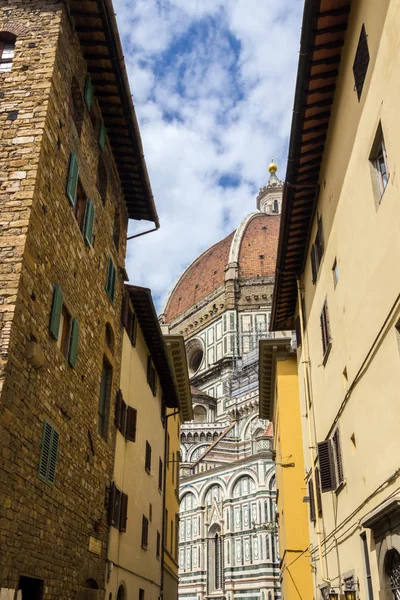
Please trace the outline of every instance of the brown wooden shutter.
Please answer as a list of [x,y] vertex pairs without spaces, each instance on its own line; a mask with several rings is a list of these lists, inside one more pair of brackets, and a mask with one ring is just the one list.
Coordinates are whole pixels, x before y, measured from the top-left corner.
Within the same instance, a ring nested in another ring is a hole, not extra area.
[[110,525],[114,525],[113,516],[114,518],[114,509],[116,492],[116,488],[114,484],[112,482],[109,492],[108,514],[108,524]]
[[336,490],[336,485],[335,468],[332,453],[332,444],[330,439],[318,443],[318,456],[320,471],[320,480],[322,493]]
[[113,525],[118,529],[119,529],[121,510],[121,497],[122,493],[119,489],[115,487],[115,499],[113,507]]
[[318,267],[320,263],[324,252],[324,240],[322,224],[322,218],[320,217],[318,221],[318,226],[316,242],[318,254]]
[[118,389],[116,393],[115,414],[115,425],[119,430],[121,429],[122,407],[123,398],[122,393],[120,389]]
[[302,340],[301,335],[300,318],[301,317],[297,316],[295,322],[295,326],[296,340],[297,346],[301,346]]
[[327,301],[325,300],[322,311],[321,310],[320,321],[321,333],[323,353],[324,357],[331,343],[330,331],[329,317],[328,312]]
[[342,458],[341,449],[340,436],[339,429],[336,429],[332,439],[335,453],[336,472],[337,476],[338,484],[342,483],[344,481],[343,470]]
[[315,470],[316,483],[317,495],[317,505],[318,515],[322,515],[322,501],[321,488],[319,470],[317,467]]
[[135,442],[136,440],[137,412],[135,408],[128,406],[126,414],[126,439],[129,441]]
[[311,252],[310,255],[311,259],[312,277],[312,283],[315,284],[317,277],[317,270],[318,272],[317,266],[316,247],[314,243],[311,248]]
[[308,482],[309,503],[309,517],[311,522],[315,522],[316,520],[315,504],[314,499],[313,480],[311,476]]
[[126,493],[121,493],[120,512],[120,516],[119,531],[122,532],[126,532],[127,516],[128,497]]
[[159,462],[159,471],[158,484],[158,488],[161,492],[162,489],[163,477],[163,463],[160,457]]
[[142,521],[142,540],[141,544],[143,548],[147,548],[148,542],[148,520],[143,514]]

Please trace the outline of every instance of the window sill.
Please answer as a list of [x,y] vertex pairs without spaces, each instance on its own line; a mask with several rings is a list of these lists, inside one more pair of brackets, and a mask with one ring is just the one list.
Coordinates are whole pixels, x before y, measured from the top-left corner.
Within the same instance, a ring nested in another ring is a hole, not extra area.
[[151,474],[151,470],[146,467],[145,466],[145,470],[149,476]]
[[325,366],[330,354],[332,347],[332,342],[330,341],[325,353],[323,357],[322,366]]

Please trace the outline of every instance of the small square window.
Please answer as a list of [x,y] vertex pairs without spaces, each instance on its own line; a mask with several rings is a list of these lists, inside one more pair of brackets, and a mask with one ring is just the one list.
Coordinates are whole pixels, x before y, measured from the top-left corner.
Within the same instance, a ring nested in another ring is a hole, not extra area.
[[373,186],[377,200],[380,201],[387,186],[389,178],[389,174],[386,150],[386,148],[381,124],[379,124],[375,137],[375,138],[369,158],[372,169]]
[[332,268],[333,279],[334,283],[334,287],[336,287],[337,284],[339,279],[339,272],[338,268],[337,259],[335,258]]

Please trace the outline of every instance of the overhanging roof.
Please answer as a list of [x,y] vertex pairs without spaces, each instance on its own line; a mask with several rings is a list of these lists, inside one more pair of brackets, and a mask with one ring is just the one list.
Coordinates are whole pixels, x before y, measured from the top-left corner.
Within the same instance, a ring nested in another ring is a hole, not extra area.
[[189,421],[193,420],[192,400],[187,361],[183,335],[164,335],[164,339],[169,353],[170,359],[173,369],[179,397],[180,406],[184,421]]
[[271,323],[271,330],[292,330],[297,297],[296,278],[303,272],[308,243],[319,191],[319,177],[341,58],[341,54],[348,22],[351,0],[305,0],[293,114],[290,138],[288,162],[283,198]]
[[94,92],[99,105],[119,174],[129,217],[138,220],[144,219],[155,223],[158,228],[159,223],[144,156],[138,124],[132,98],[113,6],[112,0],[68,0],[70,15],[81,45],[94,88]]
[[259,415],[261,419],[273,420],[274,399],[274,395],[276,379],[276,362],[278,358],[286,358],[291,350],[291,338],[278,338],[276,339],[264,339],[259,341]]
[[150,289],[137,286],[126,285],[125,288],[128,292],[131,300],[153,362],[159,377],[164,399],[167,407],[172,408],[180,408],[179,397],[174,378],[172,367],[169,359],[168,352],[154,306]]

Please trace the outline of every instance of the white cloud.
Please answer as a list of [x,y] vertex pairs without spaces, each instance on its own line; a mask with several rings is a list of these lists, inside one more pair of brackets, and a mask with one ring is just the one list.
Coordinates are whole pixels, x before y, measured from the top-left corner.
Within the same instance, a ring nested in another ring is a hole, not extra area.
[[[159,306],[186,265],[205,249],[232,231],[244,216],[255,209],[258,188],[266,183],[268,163],[273,156],[281,166],[279,175],[284,178],[287,141],[290,126],[303,0],[260,1],[256,0],[114,0],[121,35],[153,191],[161,224],[161,230],[129,242],[127,266],[131,282],[151,288]],[[239,177],[238,187],[224,188],[217,184],[221,176]],[[131,223],[131,232],[143,229],[144,224]]]

